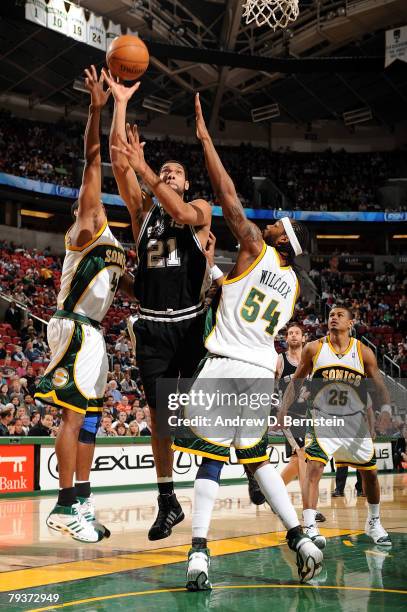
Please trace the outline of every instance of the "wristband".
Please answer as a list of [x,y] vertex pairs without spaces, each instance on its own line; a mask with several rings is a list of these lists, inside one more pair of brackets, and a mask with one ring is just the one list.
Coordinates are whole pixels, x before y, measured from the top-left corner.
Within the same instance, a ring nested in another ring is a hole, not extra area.
[[212,281],[215,281],[222,277],[224,275],[221,269],[216,265],[215,265],[210,268],[210,269]]

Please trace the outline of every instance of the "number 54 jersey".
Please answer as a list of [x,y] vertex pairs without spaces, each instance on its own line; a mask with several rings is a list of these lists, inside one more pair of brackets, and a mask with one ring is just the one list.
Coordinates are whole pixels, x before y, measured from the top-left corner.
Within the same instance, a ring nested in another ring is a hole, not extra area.
[[297,277],[291,266],[281,267],[277,250],[263,243],[262,252],[244,273],[233,279],[225,279],[213,329],[208,336],[205,345],[210,353],[236,359],[264,367],[275,372],[277,364],[277,353],[274,346],[274,338],[280,329],[288,323],[292,316],[299,290],[299,285]]
[[106,221],[103,226],[90,242],[81,247],[77,247],[70,245],[69,231],[66,237],[66,253],[63,265],[60,290],[57,300],[58,310],[85,316],[98,322],[102,321],[111,305],[117,289],[119,281],[125,270],[126,258],[124,249],[112,233]]

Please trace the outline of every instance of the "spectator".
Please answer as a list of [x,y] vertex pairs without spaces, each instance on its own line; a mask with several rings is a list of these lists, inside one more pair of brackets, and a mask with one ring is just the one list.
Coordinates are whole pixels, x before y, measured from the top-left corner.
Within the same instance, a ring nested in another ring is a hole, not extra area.
[[27,435],[23,426],[22,420],[18,418],[16,418],[10,423],[9,427],[9,431],[10,435],[23,437]]
[[29,415],[25,414],[26,415],[21,416],[21,418],[23,429],[25,433],[25,435],[27,435],[30,429],[31,424]]
[[31,341],[27,342],[26,347],[24,353],[29,362],[38,362],[42,361],[42,357],[41,353],[38,349],[34,348],[33,349],[33,344]]
[[132,436],[140,436],[140,429],[138,424],[137,421],[134,420],[129,423],[129,428],[127,432],[127,435]]
[[31,396],[32,395],[33,395],[35,391],[35,385],[36,377],[34,369],[32,365],[28,365],[27,368],[27,372],[25,376],[25,377],[27,381],[27,388]]
[[115,436],[117,435],[115,430],[113,429],[112,424],[112,418],[109,416],[104,416],[101,421],[101,424],[97,432],[97,436],[100,437],[108,437]]
[[116,408],[119,413],[122,412],[126,412],[124,413],[129,414],[131,410],[131,406],[128,400],[128,397],[123,395],[121,400],[122,401],[117,404],[116,403]]
[[125,424],[126,430],[129,426],[126,421],[127,419],[127,413],[125,412],[120,412],[119,411],[117,420],[114,422],[113,423],[113,428],[116,428],[119,423],[123,424],[124,426]]
[[35,424],[28,432],[28,436],[47,437],[51,436],[53,425],[53,421],[52,416],[48,414],[44,414],[41,418],[40,421]]
[[124,373],[124,377],[120,382],[121,391],[125,393],[132,394],[136,392],[139,393],[136,382],[135,381],[131,379],[131,373],[130,369],[127,369]]
[[33,412],[31,416],[30,423],[30,430],[34,427],[39,423],[41,418],[41,414],[38,412]]
[[138,408],[135,413],[135,419],[138,424],[140,431],[141,431],[147,427],[147,422],[146,422],[144,410],[142,408]]
[[21,326],[21,311],[16,305],[15,301],[11,301],[9,306],[6,311],[4,319],[6,323],[9,323],[14,329],[19,330]]
[[0,403],[4,405],[4,406],[8,403],[10,402],[9,389],[8,385],[7,384],[3,384],[0,388]]
[[16,361],[21,362],[24,360],[26,360],[26,356],[25,356],[21,346],[15,346],[14,349],[15,349],[13,353],[12,351],[12,361]]
[[146,425],[142,430],[141,428],[140,435],[143,436],[151,436],[151,416],[149,415],[147,416],[146,417]]
[[119,436],[126,436],[127,434],[127,430],[125,424],[119,422],[115,428],[116,434]]
[[122,398],[122,394],[121,393],[118,389],[118,385],[116,381],[115,380],[111,380],[108,384],[108,394],[112,396],[114,400],[115,403],[120,402]]
[[0,436],[9,436],[9,429],[8,427],[12,421],[14,412],[14,407],[11,407],[9,403],[0,413]]
[[0,340],[0,360],[6,359],[5,358],[7,354],[4,344],[4,342]]
[[27,359],[23,359],[19,365],[16,369],[16,373],[18,377],[25,377],[27,372],[28,363]]

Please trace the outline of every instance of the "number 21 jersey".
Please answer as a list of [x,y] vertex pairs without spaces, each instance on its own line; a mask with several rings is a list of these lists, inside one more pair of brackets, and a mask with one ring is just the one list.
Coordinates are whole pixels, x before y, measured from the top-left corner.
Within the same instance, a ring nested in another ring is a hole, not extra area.
[[175,322],[196,317],[205,310],[204,297],[209,284],[209,268],[199,240],[192,226],[176,223],[154,197],[153,204],[148,213],[141,228],[137,246],[139,261],[135,282],[135,296],[140,302],[140,318],[156,321]]

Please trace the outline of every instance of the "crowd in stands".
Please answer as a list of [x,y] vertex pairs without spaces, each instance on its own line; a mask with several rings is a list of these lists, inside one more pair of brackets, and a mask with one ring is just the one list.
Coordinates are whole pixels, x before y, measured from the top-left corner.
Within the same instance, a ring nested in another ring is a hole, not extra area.
[[[300,153],[287,150],[272,151],[248,144],[232,147],[220,146],[218,150],[225,166],[233,178],[244,206],[255,207],[253,176],[270,178],[281,193],[288,197],[287,206],[292,209],[303,210],[377,210],[382,208],[379,203],[377,191],[391,175],[397,173],[398,153],[354,153],[325,151],[320,153]],[[3,109],[0,113],[0,172],[77,187],[81,176],[81,168],[78,164],[82,157],[84,125],[61,120],[55,124],[40,123],[15,117]],[[200,145],[165,138],[148,140],[145,150],[146,159],[157,172],[168,157],[183,162],[187,167],[191,184],[189,198],[202,197],[216,204],[216,199],[211,190]],[[270,194],[263,196],[261,206],[265,208],[273,208],[282,205]],[[107,177],[104,181],[104,192],[118,193],[114,179]],[[102,135],[102,160],[109,163],[108,141],[107,135]]]

